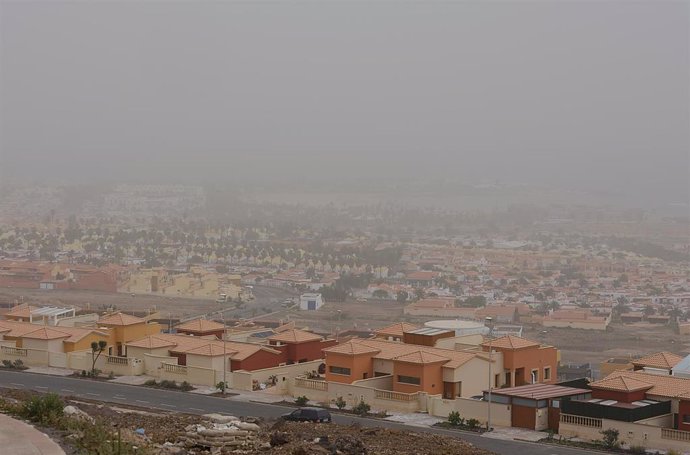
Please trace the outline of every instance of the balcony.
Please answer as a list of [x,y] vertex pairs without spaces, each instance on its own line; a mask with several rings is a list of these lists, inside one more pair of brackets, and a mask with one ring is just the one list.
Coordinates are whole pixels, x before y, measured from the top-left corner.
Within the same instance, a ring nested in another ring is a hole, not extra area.
[[188,367],[179,365],[166,363],[161,363],[161,367],[165,372],[175,374],[183,375],[187,375],[187,368]]
[[574,415],[566,414],[560,413],[560,421],[561,423],[592,428],[602,428],[602,419],[593,418]]
[[26,349],[12,347],[6,346],[1,346],[2,353],[7,355],[14,356],[23,357],[27,357],[28,355],[28,350]]

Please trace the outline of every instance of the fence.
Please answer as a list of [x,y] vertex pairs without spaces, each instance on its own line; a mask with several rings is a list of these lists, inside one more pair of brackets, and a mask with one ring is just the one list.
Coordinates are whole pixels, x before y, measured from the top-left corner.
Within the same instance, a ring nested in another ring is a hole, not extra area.
[[375,398],[379,399],[388,400],[407,402],[418,401],[418,393],[412,393],[412,394],[390,391],[375,389]]
[[580,416],[567,414],[560,414],[560,422],[563,423],[586,427],[593,428],[602,428],[602,419],[587,417]]
[[295,378],[295,386],[302,388],[315,390],[326,391],[328,390],[328,382],[320,380],[316,380],[304,378],[299,378]]
[[184,366],[173,364],[165,363],[161,363],[161,367],[164,372],[169,373],[181,375],[187,375],[188,370],[186,366]]
[[661,431],[661,439],[668,439],[676,441],[683,441],[690,442],[690,431],[684,431],[672,429],[662,428]]
[[11,347],[5,346],[1,346],[1,353],[9,356],[26,357],[28,356],[28,350],[26,349]]

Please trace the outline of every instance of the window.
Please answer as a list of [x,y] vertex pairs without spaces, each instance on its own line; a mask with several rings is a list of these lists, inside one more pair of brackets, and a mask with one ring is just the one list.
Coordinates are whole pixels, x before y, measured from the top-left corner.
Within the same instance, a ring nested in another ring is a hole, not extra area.
[[330,366],[329,369],[330,373],[335,374],[344,375],[348,375],[348,377],[351,373],[351,372],[350,368],[341,367],[335,366]]
[[690,424],[690,414],[684,414],[682,420],[683,423],[686,424]]
[[531,383],[536,383],[539,381],[539,377],[538,374],[539,370],[537,369],[533,369],[531,372]]
[[545,367],[544,370],[544,380],[547,381],[551,379],[551,368],[549,367]]
[[401,383],[416,385],[420,385],[421,382],[420,379],[421,378],[408,376],[398,375],[398,382]]
[[556,409],[560,408],[560,400],[556,399],[553,399],[551,404],[552,408],[556,408]]
[[494,378],[494,386],[492,387],[496,388],[500,387],[500,374],[496,374]]

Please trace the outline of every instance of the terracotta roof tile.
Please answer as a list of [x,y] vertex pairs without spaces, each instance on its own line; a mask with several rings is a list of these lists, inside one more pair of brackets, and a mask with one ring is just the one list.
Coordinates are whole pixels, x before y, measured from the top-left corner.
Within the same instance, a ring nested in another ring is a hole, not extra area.
[[100,319],[97,324],[101,325],[124,326],[132,325],[147,322],[144,319],[134,316],[122,313],[117,313],[105,317]]
[[671,369],[684,358],[669,352],[660,352],[653,354],[632,361],[633,365],[643,367],[647,367],[667,369]]
[[[519,337],[511,335],[507,335],[493,340],[491,343],[492,348],[505,349],[517,349],[531,347],[540,346],[540,343],[534,341]],[[487,341],[483,343],[482,342],[482,346],[489,346],[489,342]]]
[[223,330],[225,327],[220,323],[214,321],[210,321],[205,319],[196,319],[176,326],[176,330],[183,330],[197,332],[205,332]]
[[22,338],[49,340],[64,338],[68,338],[72,335],[63,331],[55,330],[51,328],[47,327],[42,327],[38,329],[28,333],[24,334]]
[[268,337],[268,340],[273,341],[277,341],[285,343],[299,343],[311,341],[319,341],[323,339],[321,336],[313,333],[297,329],[290,329]]
[[449,361],[449,358],[420,350],[420,351],[413,352],[399,356],[394,358],[394,360],[408,363],[423,364],[439,363],[441,362],[445,363]]
[[378,335],[400,337],[402,337],[404,332],[406,332],[420,328],[419,326],[412,324],[404,322],[399,322],[379,329],[374,331]]

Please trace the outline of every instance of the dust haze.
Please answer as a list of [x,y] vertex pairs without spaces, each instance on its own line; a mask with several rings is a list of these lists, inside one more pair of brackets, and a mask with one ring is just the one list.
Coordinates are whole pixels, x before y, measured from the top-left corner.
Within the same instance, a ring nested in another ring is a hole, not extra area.
[[240,185],[244,188],[314,186],[324,191],[352,192],[362,188],[416,192],[416,187],[464,198],[466,186],[497,185],[537,188],[531,195],[560,194],[577,202],[606,200],[641,207],[679,207],[687,213],[690,169],[690,66],[688,2],[244,2],[2,2],[0,12],[1,178],[4,183],[52,183],[145,182]]

